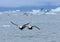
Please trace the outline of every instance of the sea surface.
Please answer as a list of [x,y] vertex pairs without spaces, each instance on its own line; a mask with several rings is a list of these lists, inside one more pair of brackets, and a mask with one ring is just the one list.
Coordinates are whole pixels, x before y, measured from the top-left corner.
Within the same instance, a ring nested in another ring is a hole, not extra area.
[[[28,15],[28,16],[21,14],[23,15],[16,13],[17,14],[10,13],[12,14],[7,13],[5,14],[0,14],[0,42],[60,42],[60,14],[53,15],[51,14],[37,15]],[[26,23],[30,23],[30,25],[35,25],[39,27],[41,29],[39,30],[35,28],[34,28],[31,30],[30,30],[27,28],[23,29],[25,30],[20,30],[19,28],[14,25],[9,22],[12,21],[17,24],[22,25]],[[8,14],[9,14],[9,15],[8,16]]]

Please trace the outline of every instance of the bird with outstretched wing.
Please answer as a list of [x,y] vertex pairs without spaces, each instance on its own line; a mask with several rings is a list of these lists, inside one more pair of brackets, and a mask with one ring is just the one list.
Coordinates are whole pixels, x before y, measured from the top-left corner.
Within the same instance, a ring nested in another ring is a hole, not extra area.
[[40,29],[40,28],[36,26],[28,26],[28,27],[31,31],[33,28],[34,27],[38,29],[39,31]]
[[17,26],[20,30],[23,30],[26,26],[27,25],[30,23],[23,24],[25,25],[19,26],[20,25],[13,23],[15,22],[10,21],[13,25]]

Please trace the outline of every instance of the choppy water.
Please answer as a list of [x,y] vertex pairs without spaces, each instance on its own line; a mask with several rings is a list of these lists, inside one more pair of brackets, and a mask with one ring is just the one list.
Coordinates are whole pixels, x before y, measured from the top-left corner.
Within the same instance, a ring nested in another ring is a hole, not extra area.
[[[0,14],[0,42],[60,42],[60,15],[34,15],[30,16],[32,15],[27,16],[18,14],[16,15],[17,14],[13,15],[15,14],[10,14],[10,18],[8,15],[9,14]],[[20,30],[15,26],[10,23],[10,21],[12,21],[20,25],[22,25],[26,23],[30,22],[31,25],[35,25],[39,27],[40,27],[41,30],[39,30],[35,28],[32,30],[28,30],[28,28],[26,28],[23,30],[22,31]]]

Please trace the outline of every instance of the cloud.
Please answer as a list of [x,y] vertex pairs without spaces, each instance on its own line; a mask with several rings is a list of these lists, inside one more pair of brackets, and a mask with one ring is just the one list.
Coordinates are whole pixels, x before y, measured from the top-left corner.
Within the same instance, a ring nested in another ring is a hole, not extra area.
[[0,0],[0,7],[15,7],[28,6],[41,6],[48,5],[59,6],[60,4],[60,0]]

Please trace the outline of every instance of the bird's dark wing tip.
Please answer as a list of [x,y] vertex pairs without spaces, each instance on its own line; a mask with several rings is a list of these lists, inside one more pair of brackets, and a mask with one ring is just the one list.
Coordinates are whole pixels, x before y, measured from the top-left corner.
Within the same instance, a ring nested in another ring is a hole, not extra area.
[[32,26],[35,27],[40,30],[40,28],[36,26]]

